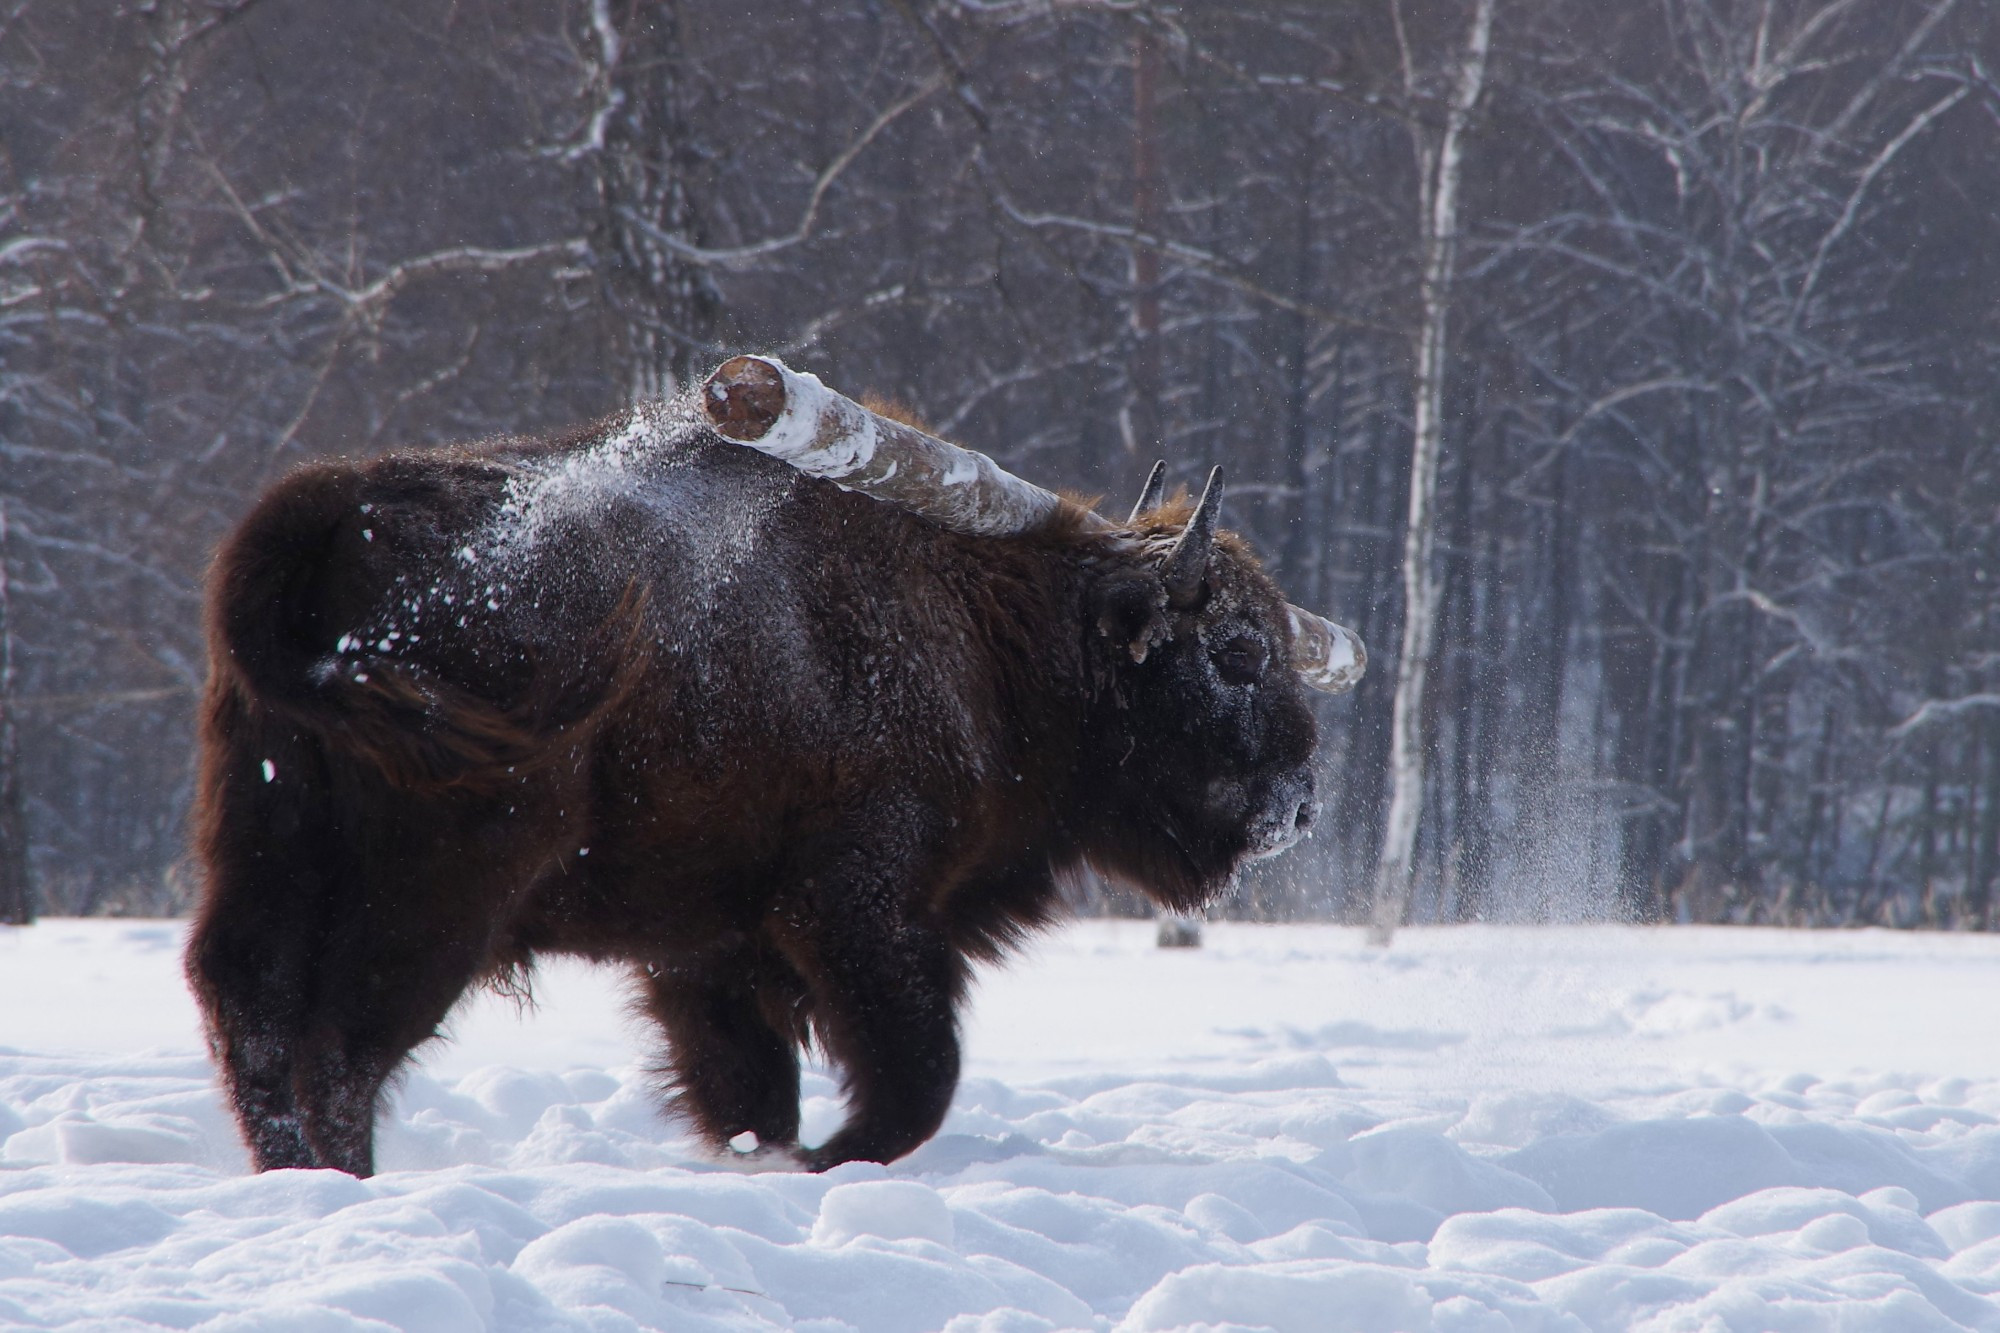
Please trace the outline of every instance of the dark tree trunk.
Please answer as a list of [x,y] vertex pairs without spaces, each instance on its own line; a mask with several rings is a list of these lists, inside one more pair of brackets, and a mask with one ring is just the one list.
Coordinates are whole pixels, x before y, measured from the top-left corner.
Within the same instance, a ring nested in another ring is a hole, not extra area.
[[688,104],[693,83],[687,62],[680,0],[625,0],[610,19],[614,32],[598,34],[607,67],[609,108],[597,161],[602,261],[607,295],[622,319],[630,393],[635,399],[669,395],[706,373],[714,356],[721,298],[706,268],[675,252],[663,236],[698,246],[702,239],[692,186],[700,161],[689,130]]
[[[1280,549],[1279,575],[1297,583],[1310,562],[1310,552],[1327,544],[1331,534],[1316,530],[1309,516],[1314,512],[1311,495],[1313,478],[1309,424],[1312,327],[1302,311],[1289,311],[1283,318],[1287,347],[1284,416],[1285,477],[1293,497]],[[1307,133],[1298,164],[1299,190],[1294,229],[1294,291],[1308,294],[1314,287],[1313,242],[1313,136]]]
[[[1935,927],[1943,922],[1945,913],[1938,882],[1943,873],[1937,837],[1946,820],[1940,799],[1943,774],[1944,741],[1935,726],[1920,732],[1921,750],[1916,758],[1922,774],[1921,798],[1916,835],[1916,892],[1918,924]],[[1945,697],[1948,682],[1941,663],[1934,663],[1926,675],[1924,686],[1929,698]]]
[[[1472,782],[1468,809],[1464,814],[1457,874],[1465,919],[1490,919],[1495,909],[1492,875],[1493,829],[1493,780],[1500,754],[1506,687],[1502,673],[1489,671],[1476,674],[1473,702],[1476,712]],[[1482,661],[1503,661],[1509,650],[1508,604],[1494,585],[1500,568],[1500,542],[1497,526],[1488,525],[1479,573],[1484,589],[1474,641]]]
[[1641,615],[1633,615],[1614,602],[1606,609],[1614,620],[1605,641],[1604,676],[1616,725],[1612,754],[1613,772],[1621,785],[1627,809],[1623,816],[1618,881],[1621,914],[1630,921],[1663,921],[1669,912],[1666,894],[1672,813],[1671,773],[1674,748],[1671,708],[1679,668],[1674,639],[1679,627],[1682,582],[1677,572],[1662,562],[1643,557],[1632,583],[1642,594]]
[[1984,762],[1981,786],[1984,796],[1975,830],[1965,912],[1967,923],[1972,928],[1986,930],[1992,927],[1992,889],[2000,863],[2000,718],[1989,708],[1980,728]]
[[[1354,712],[1359,721],[1344,770],[1354,776],[1338,787],[1336,827],[1342,846],[1348,850],[1348,914],[1366,919],[1374,864],[1379,854],[1389,740],[1387,728],[1380,723],[1388,707],[1390,688],[1388,674],[1371,662],[1371,670],[1361,685]],[[1353,601],[1366,628],[1359,630],[1365,642],[1375,646],[1392,641],[1400,626],[1389,613],[1393,605],[1386,593],[1395,578],[1394,512],[1397,491],[1407,484],[1396,451],[1374,447],[1363,451],[1352,509],[1363,534],[1352,546],[1360,570]],[[1387,435],[1389,427],[1372,419],[1363,430],[1375,440]]]
[[1834,708],[1830,699],[1823,704],[1821,729],[1814,748],[1805,823],[1797,855],[1795,876],[1801,887],[1810,917],[1806,924],[1829,924],[1831,906],[1826,870],[1837,850],[1837,824],[1831,837],[1827,836],[1829,796],[1834,740]]
[[1469,459],[1460,466],[1452,491],[1444,567],[1445,584],[1441,610],[1445,641],[1453,647],[1442,655],[1438,708],[1450,731],[1448,762],[1440,765],[1439,783],[1449,774],[1449,810],[1441,796],[1434,798],[1439,916],[1465,920],[1462,868],[1465,856],[1464,842],[1474,783],[1473,761],[1476,750],[1476,675],[1472,666],[1479,657],[1479,647],[1474,639],[1474,538],[1471,515],[1474,480]]
[[1560,794],[1563,696],[1568,668],[1568,639],[1574,612],[1574,593],[1571,572],[1574,544],[1567,454],[1555,469],[1555,487],[1538,551],[1546,580],[1542,615],[1536,618],[1538,647],[1530,661],[1517,754],[1522,790],[1522,811],[1516,827],[1517,863],[1532,867],[1534,909],[1537,919],[1546,919],[1554,909],[1551,880],[1558,867],[1547,849],[1562,835]]
[[0,924],[23,925],[33,921],[35,912],[23,794],[20,779],[20,754],[16,725],[16,690],[8,565],[8,521],[5,501],[0,499]]
[[[1134,244],[1130,255],[1132,352],[1129,373],[1129,395],[1121,424],[1126,452],[1134,455],[1158,450],[1161,446],[1160,303],[1160,265],[1158,251],[1148,244]],[[1159,226],[1159,163],[1156,117],[1157,88],[1160,72],[1160,56],[1156,40],[1142,27],[1133,38],[1133,225],[1142,235],[1157,235]]]

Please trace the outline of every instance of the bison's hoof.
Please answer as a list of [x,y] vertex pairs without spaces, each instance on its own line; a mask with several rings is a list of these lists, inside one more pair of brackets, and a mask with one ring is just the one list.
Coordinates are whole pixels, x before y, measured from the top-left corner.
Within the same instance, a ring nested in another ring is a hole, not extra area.
[[813,1169],[796,1143],[758,1142],[753,1134],[747,1132],[729,1141],[718,1154],[722,1164],[747,1173],[759,1173],[777,1171],[793,1172]]

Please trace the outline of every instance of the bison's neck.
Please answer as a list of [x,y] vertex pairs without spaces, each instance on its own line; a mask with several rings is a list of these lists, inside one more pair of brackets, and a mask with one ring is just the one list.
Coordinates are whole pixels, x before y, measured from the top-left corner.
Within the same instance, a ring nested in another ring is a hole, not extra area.
[[982,653],[992,665],[998,745],[1015,772],[1016,780],[1057,825],[1074,800],[1091,691],[1083,628],[1083,580],[1076,563],[1063,548],[1028,543],[997,542],[982,562],[984,578],[973,617],[983,634]]

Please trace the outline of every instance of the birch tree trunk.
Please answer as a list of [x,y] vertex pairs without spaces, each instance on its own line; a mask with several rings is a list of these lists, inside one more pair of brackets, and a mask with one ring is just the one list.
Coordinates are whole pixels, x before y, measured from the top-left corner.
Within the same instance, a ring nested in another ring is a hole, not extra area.
[[[1410,898],[1425,777],[1422,723],[1425,688],[1434,644],[1440,585],[1433,567],[1436,489],[1441,449],[1448,318],[1455,267],[1457,223],[1464,132],[1484,86],[1495,0],[1478,0],[1442,131],[1434,139],[1412,110],[1410,129],[1419,167],[1422,262],[1411,470],[1403,565],[1405,614],[1392,717],[1390,803],[1376,869],[1369,939],[1386,946],[1403,920]],[[1405,54],[1406,91],[1415,95],[1415,67]]]

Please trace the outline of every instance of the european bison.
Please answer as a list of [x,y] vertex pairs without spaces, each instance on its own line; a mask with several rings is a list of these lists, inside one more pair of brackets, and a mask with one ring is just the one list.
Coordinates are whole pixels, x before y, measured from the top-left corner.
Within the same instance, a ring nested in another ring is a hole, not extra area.
[[[973,960],[993,959],[1055,913],[1062,881],[1087,863],[1182,911],[1208,903],[1244,862],[1288,847],[1312,819],[1314,726],[1304,682],[1337,691],[1359,676],[1358,640],[1288,605],[1242,541],[1214,527],[1221,486],[1213,480],[1197,506],[1159,502],[1157,478],[1128,523],[1114,524],[761,358],[737,358],[691,403],[651,404],[556,440],[517,440],[300,467],[275,485],[220,548],[211,577],[196,842],[207,885],[186,961],[222,1075],[258,1169],[325,1166],[367,1176],[383,1084],[472,984],[521,982],[536,955],[554,951],[625,965],[663,1035],[677,1108],[718,1148],[744,1132],[815,1169],[906,1154],[941,1123],[960,1068],[955,1018]],[[798,1049],[811,1037],[842,1067],[850,1119],[825,1145],[799,1149]]]

